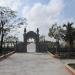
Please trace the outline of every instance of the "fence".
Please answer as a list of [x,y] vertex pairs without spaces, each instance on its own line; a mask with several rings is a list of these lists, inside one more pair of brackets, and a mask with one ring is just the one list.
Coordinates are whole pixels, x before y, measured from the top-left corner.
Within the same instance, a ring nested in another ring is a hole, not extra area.
[[48,48],[48,51],[54,54],[57,52],[59,56],[66,57],[75,57],[75,48]]
[[15,51],[16,47],[14,46],[16,46],[16,42],[3,42],[2,48],[0,48],[1,52],[1,55],[6,54],[10,52]]

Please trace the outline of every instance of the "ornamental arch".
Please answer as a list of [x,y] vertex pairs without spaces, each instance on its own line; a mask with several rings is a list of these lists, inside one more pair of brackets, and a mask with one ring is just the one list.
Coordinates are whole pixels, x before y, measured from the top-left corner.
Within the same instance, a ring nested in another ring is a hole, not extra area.
[[39,29],[37,27],[37,32],[33,32],[33,31],[26,32],[26,27],[24,30],[24,48],[25,46],[24,51],[27,52],[27,41],[29,38],[33,38],[35,40],[36,48],[36,52],[39,52],[38,43],[39,45]]
[[17,42],[16,47],[16,52],[23,53],[27,52],[27,43],[28,45],[27,41],[29,38],[33,38],[35,40],[36,48],[36,52],[47,52],[48,49],[47,44],[46,42],[40,42],[39,39],[39,31],[38,27],[36,32],[31,31],[27,32],[25,27],[23,37],[24,41],[22,42]]

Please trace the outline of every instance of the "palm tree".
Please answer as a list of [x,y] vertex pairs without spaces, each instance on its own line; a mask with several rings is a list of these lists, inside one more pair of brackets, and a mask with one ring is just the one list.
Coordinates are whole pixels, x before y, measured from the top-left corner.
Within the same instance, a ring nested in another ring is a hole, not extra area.
[[66,27],[66,34],[65,32],[64,40],[68,42],[70,46],[71,49],[73,46],[74,37],[75,35],[74,36],[75,30],[72,26],[74,24],[69,22],[68,23],[63,25],[63,27]]

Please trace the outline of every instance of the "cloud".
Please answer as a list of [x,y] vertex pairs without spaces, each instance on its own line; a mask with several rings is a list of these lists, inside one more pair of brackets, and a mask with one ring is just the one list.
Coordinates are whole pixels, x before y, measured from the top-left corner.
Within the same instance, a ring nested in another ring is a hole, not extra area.
[[21,4],[21,0],[0,0],[0,6],[8,7],[12,9],[13,10],[18,11]]
[[[48,30],[50,26],[50,24],[54,23],[55,22],[59,21],[61,13],[63,10],[64,6],[64,2],[63,1],[65,0],[48,0],[50,1],[46,4],[41,3],[41,2],[36,3],[32,2],[34,3],[32,6],[28,5],[24,5],[25,0],[0,0],[0,6],[10,7],[13,11],[14,10],[18,11],[18,12],[21,17],[21,15],[26,18],[27,18],[28,22],[29,23],[27,27],[28,31],[31,30],[36,31],[37,26],[40,30],[40,34],[45,35],[47,36],[46,38],[48,38],[48,34]],[[21,32],[23,30],[22,28]]]
[[51,23],[57,22],[59,19],[59,17],[64,7],[64,5],[63,0],[50,0],[48,4],[46,4],[46,5],[39,2],[40,3],[35,3],[32,7],[28,6],[25,6],[23,10],[23,16],[25,16],[28,20],[28,22],[29,24],[27,29],[30,30],[36,30],[37,27],[41,29],[40,30],[41,34],[43,34],[47,36],[48,34],[48,29]]

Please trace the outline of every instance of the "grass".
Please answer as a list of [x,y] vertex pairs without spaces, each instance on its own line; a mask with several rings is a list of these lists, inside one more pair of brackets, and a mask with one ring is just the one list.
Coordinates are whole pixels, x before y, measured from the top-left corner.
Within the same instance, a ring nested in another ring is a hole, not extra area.
[[68,64],[71,68],[75,69],[75,63],[71,63],[73,64]]

